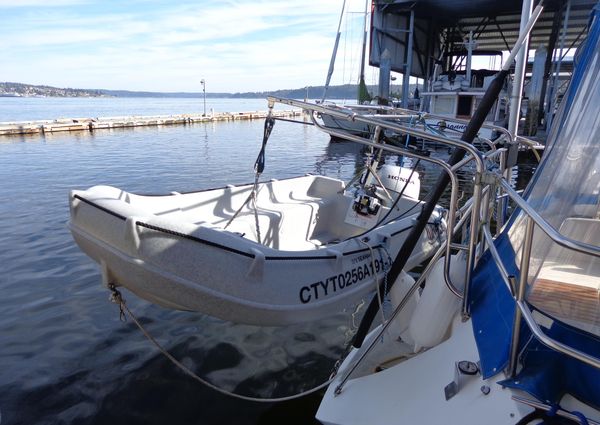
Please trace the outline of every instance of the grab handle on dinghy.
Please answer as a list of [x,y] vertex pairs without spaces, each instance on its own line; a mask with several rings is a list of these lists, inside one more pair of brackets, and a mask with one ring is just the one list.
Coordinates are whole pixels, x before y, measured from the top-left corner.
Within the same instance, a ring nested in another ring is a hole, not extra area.
[[379,244],[384,248],[388,250],[390,249],[390,248],[392,237],[390,233],[377,232],[376,235],[379,240]]
[[124,237],[129,244],[133,251],[138,251],[140,244],[140,240],[139,233],[137,227],[137,221],[144,222],[144,220],[140,217],[134,216],[128,216],[125,223],[126,229]]
[[71,190],[69,195],[70,201],[69,205],[71,218],[75,218],[77,212],[81,203],[81,201],[76,195],[77,191],[73,190]]
[[104,259],[100,260],[101,271],[101,275],[102,283],[105,287],[109,288],[110,286],[114,284],[114,279],[108,267],[108,265]]
[[246,275],[249,278],[253,278],[257,280],[262,280],[264,272],[265,258],[265,254],[261,251],[255,248],[250,249],[254,256],[253,260]]
[[339,272],[342,268],[343,260],[343,253],[337,250],[332,248],[328,248],[326,251],[328,255],[334,256],[334,270]]

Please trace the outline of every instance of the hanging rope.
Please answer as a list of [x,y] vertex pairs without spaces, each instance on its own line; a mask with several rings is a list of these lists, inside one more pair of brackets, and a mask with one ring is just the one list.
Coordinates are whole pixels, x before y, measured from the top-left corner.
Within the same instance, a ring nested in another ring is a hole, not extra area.
[[331,376],[327,381],[313,388],[291,396],[274,398],[260,398],[241,395],[223,389],[200,377],[186,366],[174,357],[147,331],[135,315],[131,311],[128,307],[120,291],[117,290],[115,285],[112,283],[107,286],[111,292],[110,301],[119,306],[119,316],[121,321],[126,321],[126,316],[128,316],[149,341],[173,364],[188,376],[200,383],[222,394],[247,401],[262,402],[269,403],[287,401],[302,397],[325,388],[333,381],[338,364],[337,363]]
[[[381,317],[382,325],[386,324],[386,319],[383,307],[384,296],[381,292],[377,275],[375,275],[375,283],[377,290],[377,298],[379,302]],[[372,269],[376,271],[375,264],[375,256],[373,247],[367,242],[368,238],[364,238],[367,240],[361,239],[357,239],[370,250],[371,265]],[[384,275],[383,279],[385,279],[385,286],[387,289],[387,271],[385,266],[385,262],[382,261]]]
[[269,114],[265,120],[263,138],[261,148],[254,165],[255,177],[252,189],[248,197],[240,207],[229,220],[224,227],[226,229],[240,213],[242,209],[252,201],[252,206],[254,211],[255,223],[257,238],[257,242],[261,244],[261,235],[260,230],[257,204],[258,186],[260,176],[264,170],[265,164],[265,160],[266,146],[271,133],[274,126],[275,120],[271,114],[271,108]]
[[257,236],[257,241],[260,245],[262,239],[260,230],[258,212],[257,200],[258,190],[258,180],[259,176],[258,172],[255,176],[255,180],[253,188],[251,193],[251,197],[253,206],[256,232]]
[[273,128],[275,121],[273,117],[270,115],[265,119],[263,139],[261,149],[257,157],[254,168],[257,178],[264,171],[265,161],[265,153],[267,142],[269,138]]

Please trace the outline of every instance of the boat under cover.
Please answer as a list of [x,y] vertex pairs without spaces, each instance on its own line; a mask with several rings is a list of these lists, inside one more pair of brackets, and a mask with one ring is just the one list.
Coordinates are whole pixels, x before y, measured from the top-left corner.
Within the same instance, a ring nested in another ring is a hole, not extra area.
[[[516,193],[509,196],[520,205],[479,259],[464,292],[466,311],[460,308],[462,302],[449,290],[442,273],[435,275],[436,265],[427,276],[423,291],[399,309],[400,313],[369,334],[360,348],[354,348],[340,366],[319,407],[316,418],[323,424],[407,423],[498,424],[563,423],[600,424],[600,175],[600,78],[600,6],[599,2],[594,9],[587,38],[578,50],[574,73],[553,123],[543,158],[521,198]],[[423,340],[431,334],[444,336],[443,341],[431,344],[410,344],[411,340]],[[491,234],[488,221],[484,234]]]
[[[322,176],[308,176],[258,183],[255,202],[246,202],[253,189],[252,184],[188,193],[173,193],[163,196],[141,196],[108,186],[96,186],[84,191],[75,190],[70,193],[71,231],[81,249],[101,265],[104,283],[125,287],[146,300],[173,309],[197,311],[235,322],[264,325],[280,325],[314,320],[352,305],[374,289],[375,283],[384,277],[420,210],[421,201],[403,195],[395,205],[381,206],[377,214],[360,214],[356,212],[354,196],[344,191],[343,181]],[[445,229],[442,210],[437,210],[407,263],[406,270],[410,270],[431,255],[443,236]]]

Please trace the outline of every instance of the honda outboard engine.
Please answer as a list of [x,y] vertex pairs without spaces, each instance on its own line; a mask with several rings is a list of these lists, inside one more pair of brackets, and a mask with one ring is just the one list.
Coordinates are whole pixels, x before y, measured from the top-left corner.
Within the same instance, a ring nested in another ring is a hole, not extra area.
[[383,189],[378,187],[377,190],[377,194],[381,199],[389,201],[391,203],[401,194],[405,197],[416,199],[418,199],[420,190],[420,178],[418,172],[411,169],[393,165],[385,164],[381,168],[378,173],[381,182],[389,194],[392,198],[391,201]]

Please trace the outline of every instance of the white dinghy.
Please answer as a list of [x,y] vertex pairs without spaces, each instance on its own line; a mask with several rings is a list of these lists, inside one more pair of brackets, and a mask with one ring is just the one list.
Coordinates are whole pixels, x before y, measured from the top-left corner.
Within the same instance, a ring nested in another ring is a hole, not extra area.
[[[321,176],[308,176],[183,194],[174,193],[163,196],[140,196],[113,187],[96,186],[84,191],[75,190],[70,193],[71,231],[80,248],[101,265],[104,283],[125,287],[144,299],[169,308],[201,312],[234,322],[265,325],[280,325],[313,320],[350,305],[375,289],[375,284],[384,277],[420,210],[418,173],[400,167],[384,165],[371,186],[346,191],[343,181]],[[430,256],[444,235],[445,225],[440,208],[409,259],[407,269],[414,267]]]

